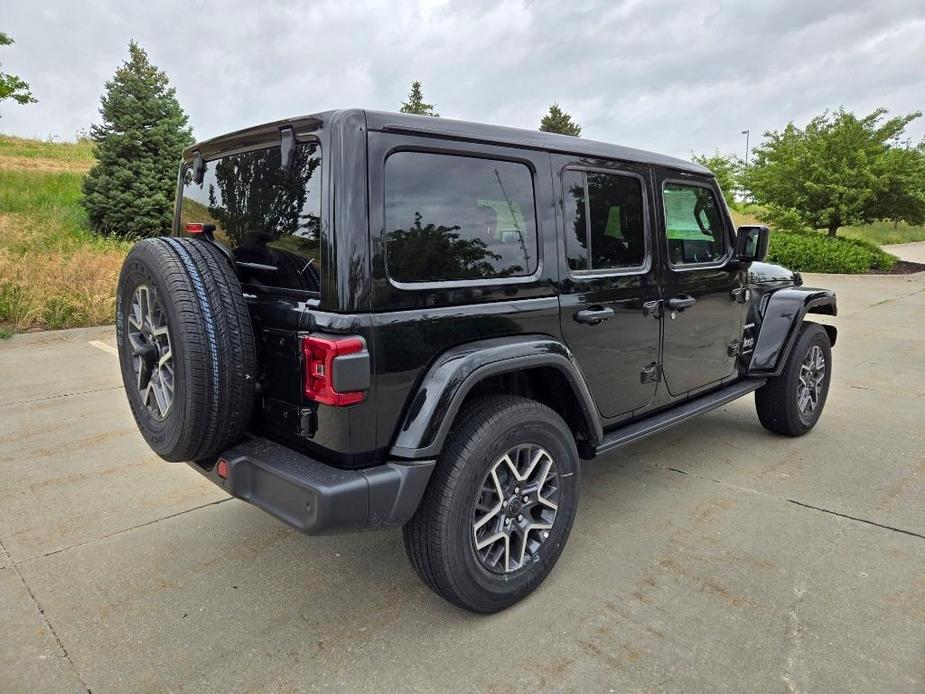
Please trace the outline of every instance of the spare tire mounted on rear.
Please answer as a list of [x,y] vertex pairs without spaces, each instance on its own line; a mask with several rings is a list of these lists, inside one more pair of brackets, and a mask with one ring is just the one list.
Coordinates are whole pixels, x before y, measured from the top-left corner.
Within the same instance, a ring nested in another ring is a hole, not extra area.
[[122,377],[129,403],[141,433],[154,451],[167,461],[210,460],[243,437],[252,412],[256,371],[255,343],[249,315],[237,277],[221,251],[204,240],[158,238],[140,241],[127,256],[120,275],[117,297],[117,339]]

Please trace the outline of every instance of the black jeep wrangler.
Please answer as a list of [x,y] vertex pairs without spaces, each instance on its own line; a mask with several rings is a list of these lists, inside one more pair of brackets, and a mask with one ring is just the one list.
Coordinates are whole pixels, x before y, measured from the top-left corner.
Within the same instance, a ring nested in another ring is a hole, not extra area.
[[772,432],[797,437],[815,426],[826,401],[836,329],[803,320],[807,313],[836,314],[834,292],[803,287],[799,274],[763,262],[769,240],[766,226],[734,227],[711,171],[675,158],[569,137],[450,120],[344,109],[268,124],[199,143],[185,152],[179,175],[174,234],[137,243],[125,261],[118,290],[118,345],[125,390],[139,428],[154,451],[167,461],[184,461],[227,491],[307,534],[401,526],[409,559],[424,582],[446,599],[470,611],[493,612],[509,606],[536,589],[562,553],[577,509],[580,461],[593,458],[753,392],[760,422]]

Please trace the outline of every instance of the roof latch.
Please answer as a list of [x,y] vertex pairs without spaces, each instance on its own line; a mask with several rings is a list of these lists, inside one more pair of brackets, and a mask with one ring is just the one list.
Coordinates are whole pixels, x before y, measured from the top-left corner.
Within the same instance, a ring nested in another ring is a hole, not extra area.
[[292,166],[295,150],[295,139],[293,131],[291,127],[285,127],[280,130],[281,138],[280,152],[281,156],[281,169],[288,171]]

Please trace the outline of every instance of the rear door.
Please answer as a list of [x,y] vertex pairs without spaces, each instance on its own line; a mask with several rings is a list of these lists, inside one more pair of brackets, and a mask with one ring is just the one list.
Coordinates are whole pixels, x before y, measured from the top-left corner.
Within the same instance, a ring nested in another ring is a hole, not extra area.
[[560,219],[560,318],[563,335],[578,362],[603,418],[611,418],[629,414],[649,404],[655,393],[655,366],[658,361],[659,325],[657,306],[659,295],[651,238],[650,198],[645,167],[621,162],[552,155]]
[[741,270],[729,265],[733,248],[733,231],[725,206],[714,181],[680,175],[676,172],[655,172],[658,191],[659,242],[665,250],[661,271],[664,302],[663,367],[668,390],[671,395],[680,396],[694,390],[719,383],[736,375],[736,344],[742,333],[744,305],[739,302],[743,284]]

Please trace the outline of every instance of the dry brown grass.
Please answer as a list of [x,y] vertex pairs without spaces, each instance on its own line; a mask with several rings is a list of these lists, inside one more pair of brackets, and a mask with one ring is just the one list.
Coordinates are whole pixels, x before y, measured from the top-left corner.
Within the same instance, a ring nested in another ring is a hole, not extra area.
[[0,169],[42,171],[49,171],[58,172],[63,171],[85,173],[91,168],[93,162],[77,160],[73,161],[49,158],[44,158],[20,156],[0,156]]
[[114,318],[115,288],[124,254],[120,249],[101,250],[83,246],[71,252],[50,252],[17,254],[5,249],[0,249],[0,303],[3,307],[4,323],[15,332],[37,329],[95,325],[113,322]]
[[0,336],[31,330],[88,326],[113,322],[116,284],[122,260],[130,247],[130,243],[100,237],[88,231],[85,213],[80,203],[82,178],[92,162],[87,144],[44,143],[0,136]]

